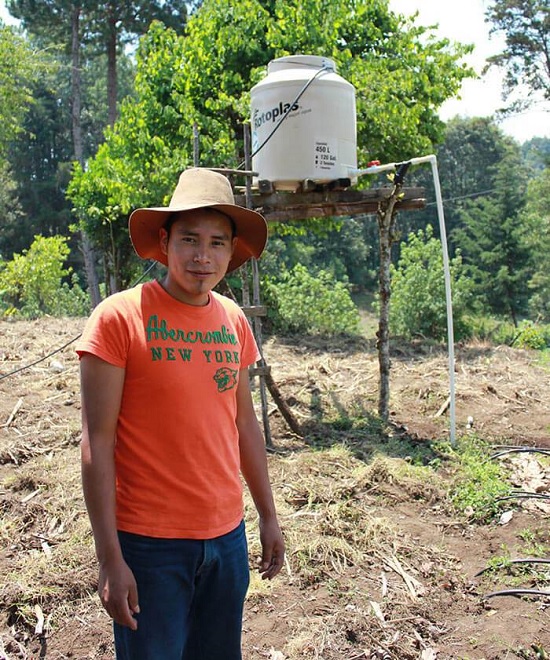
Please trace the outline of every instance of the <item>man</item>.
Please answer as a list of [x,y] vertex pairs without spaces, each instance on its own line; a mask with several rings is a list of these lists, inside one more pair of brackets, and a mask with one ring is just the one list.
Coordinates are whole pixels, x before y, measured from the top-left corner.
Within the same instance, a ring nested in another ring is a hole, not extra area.
[[262,548],[261,577],[271,579],[281,570],[285,550],[269,482],[264,443],[251,398],[247,368],[260,357],[248,323],[237,304],[212,291],[228,271],[261,254],[267,239],[267,225],[260,213],[235,205],[230,183],[222,174],[198,168],[183,171],[168,207],[134,210],[129,221],[130,238],[139,257],[156,259],[168,267],[161,282],[149,282],[107,298],[93,311],[77,349],[81,360],[83,489],[99,562],[99,592],[103,606],[113,619],[117,660],[240,660],[242,612],[249,579],[240,472],[244,477],[258,511]]

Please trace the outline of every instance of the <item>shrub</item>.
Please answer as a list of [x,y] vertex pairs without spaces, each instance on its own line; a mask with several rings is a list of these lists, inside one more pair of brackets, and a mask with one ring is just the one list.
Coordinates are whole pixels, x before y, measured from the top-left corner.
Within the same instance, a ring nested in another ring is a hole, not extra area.
[[64,268],[63,265],[69,254],[66,238],[61,236],[45,237],[37,235],[28,250],[24,250],[21,254],[13,254],[13,260],[3,263],[0,272],[0,312],[7,316],[20,314],[28,318],[34,318],[47,314],[55,316],[74,316],[85,315],[89,309],[87,297],[79,285],[77,279],[71,268]]
[[512,344],[514,338],[517,332],[517,329],[512,322],[506,319],[480,315],[473,316],[469,319],[469,323],[472,329],[472,335],[478,339],[489,342],[496,345],[504,344],[508,345]]
[[522,321],[517,328],[510,321],[500,318],[478,316],[472,318],[470,322],[473,330],[473,336],[482,340],[486,340],[494,344],[504,344],[515,347],[539,350],[543,350],[550,346],[550,325],[546,324],[534,323],[528,320]]
[[358,311],[351,298],[347,283],[336,280],[330,272],[322,270],[312,275],[304,266],[298,264],[278,280],[270,278],[264,282],[264,292],[274,330],[282,332],[293,332],[307,334],[318,334],[331,336],[339,334],[358,334],[360,318]]
[[529,321],[522,321],[519,325],[517,333],[513,341],[513,345],[519,348],[541,350],[547,347],[547,339],[542,328]]
[[[391,266],[392,292],[390,311],[390,326],[393,333],[408,338],[418,335],[439,340],[445,339],[447,331],[447,314],[442,249],[441,242],[433,236],[433,228],[428,225],[425,231],[419,230],[416,234],[411,233],[402,248],[397,266]],[[450,263],[454,330],[457,340],[471,335],[471,329],[467,321],[466,312],[470,306],[473,282],[466,276],[461,257],[457,255]]]

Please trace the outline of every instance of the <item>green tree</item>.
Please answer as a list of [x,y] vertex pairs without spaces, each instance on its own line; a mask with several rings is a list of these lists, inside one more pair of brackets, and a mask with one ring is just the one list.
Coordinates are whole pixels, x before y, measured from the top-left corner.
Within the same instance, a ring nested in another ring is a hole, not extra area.
[[267,298],[269,302],[270,318],[276,331],[329,336],[340,334],[358,334],[360,317],[350,296],[349,289],[345,282],[336,280],[332,274],[324,270],[311,272],[303,265],[297,264],[277,280],[268,279],[265,284]]
[[66,237],[57,236],[48,237],[36,236],[30,248],[19,254],[14,254],[12,260],[0,263],[0,295],[1,302],[0,311],[5,315],[21,314],[26,317],[34,318],[46,314],[58,316],[69,315],[83,315],[88,311],[86,297],[75,278],[70,278],[72,270],[63,266],[69,253]]
[[[437,117],[438,105],[456,93],[462,80],[472,72],[459,62],[469,48],[436,39],[427,30],[391,13],[384,0],[340,0],[328,3],[324,0],[262,2],[251,0],[234,3],[227,0],[206,0],[189,20],[184,37],[155,24],[141,41],[137,58],[136,99],[122,105],[120,118],[101,150],[85,172],[77,168],[69,193],[82,222],[98,245],[114,245],[119,254],[111,253],[112,267],[120,268],[127,264],[122,245],[127,241],[126,226],[128,212],[137,205],[157,204],[168,197],[178,172],[192,162],[194,122],[200,130],[201,165],[235,167],[243,160],[242,123],[249,118],[249,89],[261,78],[270,59],[300,50],[334,57],[341,73],[356,85],[358,104],[358,139],[360,159],[378,157],[391,160],[430,149],[444,126]],[[122,273],[119,281],[126,281],[128,276]]]
[[173,88],[173,77],[179,75],[183,63],[180,41],[175,32],[157,21],[142,39],[138,50],[135,86],[137,100],[127,99],[121,105],[121,118],[112,129],[106,130],[106,142],[100,145],[96,156],[87,163],[86,169],[76,163],[67,193],[84,230],[93,238],[95,245],[104,256],[105,278],[108,293],[126,286],[133,280],[135,273],[132,248],[128,240],[127,221],[130,211],[139,206],[168,204],[170,194],[179,172],[190,164],[193,135],[193,125],[184,119],[192,112],[192,108]]
[[[70,101],[65,107],[70,107],[70,120],[64,124],[70,132],[70,143],[73,147],[72,158],[83,166],[90,154],[86,152],[86,135],[81,108],[91,106],[85,103],[86,95],[82,88],[83,53],[94,58],[101,54],[106,65],[106,96],[103,101],[108,107],[108,123],[113,125],[116,117],[119,88],[117,63],[124,45],[138,33],[145,31],[153,18],[162,18],[165,22],[179,26],[184,25],[186,12],[185,2],[174,0],[166,2],[115,2],[99,3],[88,0],[47,0],[38,4],[33,0],[10,0],[9,7],[12,14],[21,20],[24,27],[46,44],[63,45],[65,57],[70,57],[69,64],[65,70],[71,72]],[[82,251],[84,258],[89,288],[94,304],[99,301],[99,288],[97,283],[95,264],[96,259],[85,231],[82,234]]]
[[476,284],[477,294],[485,303],[488,310],[499,315],[509,315],[516,327],[521,316],[527,312],[529,293],[526,283],[530,276],[530,257],[525,241],[526,226],[522,221],[522,212],[526,198],[526,175],[519,156],[519,147],[508,151],[505,157],[495,168],[494,189],[489,196],[470,201],[462,215],[464,226],[455,232],[455,239],[462,251]]
[[33,48],[28,41],[13,28],[5,25],[0,21],[0,156],[5,157],[7,147],[15,135],[21,132],[23,120],[33,102],[33,83],[41,77],[46,69],[46,60],[43,53]]
[[153,2],[146,0],[130,2],[110,0],[106,2],[97,2],[90,0],[43,0],[39,2],[32,0],[8,0],[8,7],[11,14],[22,21],[23,26],[30,32],[42,38],[45,42],[64,45],[66,54],[70,55],[76,33],[82,45],[93,47],[95,55],[104,54],[107,63],[106,72],[106,95],[105,104],[108,108],[108,123],[113,126],[117,112],[117,104],[120,98],[118,90],[118,72],[117,61],[125,44],[132,42],[136,36],[145,33],[153,20],[160,20],[167,26],[183,29],[187,14],[187,8],[184,0],[172,0]]
[[[440,240],[434,237],[432,228],[429,224],[426,229],[410,234],[402,246],[399,260],[396,266],[391,265],[391,274],[392,302],[390,310],[390,326],[393,333],[409,338],[420,335],[438,340],[445,339],[447,332],[447,313],[442,248]],[[451,260],[450,267],[454,331],[457,339],[466,337],[470,333],[466,315],[471,308],[473,283],[467,275],[459,253]]]
[[6,161],[0,158],[0,216],[2,219],[2,227],[0,243],[0,260],[8,256],[7,248],[10,243],[4,241],[6,235],[11,227],[15,231],[21,220],[22,214],[16,192],[17,187],[11,171]]
[[526,205],[522,217],[522,222],[525,226],[525,242],[530,255],[533,267],[533,273],[529,283],[531,294],[529,305],[532,318],[550,323],[550,270],[549,266],[550,244],[550,168],[547,167],[537,178],[531,180],[528,185]]
[[136,35],[141,35],[146,32],[152,22],[156,20],[161,22],[166,26],[182,31],[185,25],[187,17],[187,8],[185,0],[163,0],[159,1],[141,0],[130,2],[123,0],[109,0],[105,2],[94,2],[89,15],[91,40],[101,48],[107,59],[107,97],[109,113],[109,126],[113,126],[117,116],[118,82],[118,74],[117,59],[125,43],[131,43]]
[[471,51],[471,47],[436,38],[430,29],[416,24],[414,20],[390,12],[386,0],[338,0],[294,0],[276,3],[276,18],[268,27],[268,41],[275,47],[277,57],[302,52],[330,57],[337,63],[339,73],[356,87],[357,101],[358,161],[366,163],[375,158],[387,162],[397,161],[428,152],[440,140],[444,124],[438,118],[438,109],[443,102],[458,92],[462,79],[475,74],[460,59]]
[[19,231],[22,218],[22,210],[17,194],[17,184],[14,169],[10,162],[10,147],[16,138],[25,134],[25,121],[34,104],[33,91],[38,80],[48,74],[49,67],[48,60],[44,53],[36,49],[14,28],[6,26],[0,20],[0,219],[1,230],[0,235],[0,254],[7,255],[10,251],[11,246],[7,238],[11,230]]
[[[493,118],[487,117],[462,118],[456,116],[446,124],[443,141],[436,150],[439,174],[444,205],[445,222],[451,253],[456,249],[455,235],[454,231],[462,225],[462,212],[471,201],[491,194],[495,186],[495,179],[498,164],[504,159],[509,149],[518,148],[514,140],[503,133]],[[427,209],[399,215],[400,230],[405,234],[430,224],[434,227],[435,235],[439,237],[439,226],[432,173],[430,168],[423,166],[417,168],[408,175],[407,185],[419,185],[426,188]]]
[[506,49],[501,53],[489,58],[488,62],[504,68],[506,72],[504,92],[508,97],[520,83],[526,85],[533,91],[541,92],[545,99],[550,100],[550,6],[546,0],[494,0],[487,10],[486,18],[492,25],[491,32],[503,32],[506,40]]
[[521,149],[524,162],[529,171],[529,176],[534,177],[540,175],[546,168],[550,167],[550,138],[546,137],[534,137],[523,143]]
[[48,236],[67,233],[70,220],[70,208],[65,199],[64,190],[68,182],[70,171],[68,164],[72,158],[72,140],[67,128],[70,124],[70,113],[66,104],[60,104],[55,89],[60,70],[45,76],[33,86],[34,101],[29,110],[23,123],[24,130],[13,139],[9,148],[8,156],[17,184],[17,196],[23,215],[17,219],[7,220],[0,240],[0,251],[18,252],[30,246],[36,233]]
[[262,256],[262,273],[276,279],[295,265],[300,264],[313,271],[324,270],[329,272],[339,281],[348,281],[355,291],[364,291],[372,287],[376,280],[376,274],[371,271],[372,253],[376,252],[372,241],[368,241],[366,229],[373,221],[366,218],[357,219],[349,217],[338,219],[325,218],[292,223],[291,227],[286,223],[284,232],[281,228],[272,232],[267,252]]

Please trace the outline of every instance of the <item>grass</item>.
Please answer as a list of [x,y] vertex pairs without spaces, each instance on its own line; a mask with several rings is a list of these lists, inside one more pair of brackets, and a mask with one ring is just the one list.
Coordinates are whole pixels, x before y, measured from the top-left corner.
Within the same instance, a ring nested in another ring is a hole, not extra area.
[[535,558],[550,558],[550,536],[547,529],[533,529],[528,528],[521,531],[518,535],[524,544],[522,552],[525,556],[529,556]]
[[550,349],[547,349],[537,352],[536,360],[536,364],[546,369],[550,369]]
[[473,434],[459,439],[456,449],[447,448],[448,455],[454,466],[455,473],[451,490],[450,498],[453,505],[472,520],[479,522],[490,520],[499,513],[501,506],[497,499],[508,494],[510,490],[510,486],[505,469],[497,462],[490,459],[490,446],[477,436]]
[[352,299],[358,309],[360,317],[360,328],[363,335],[367,338],[374,338],[378,327],[379,319],[374,307],[375,299],[376,298],[374,294],[365,292],[358,293],[354,292],[352,295]]

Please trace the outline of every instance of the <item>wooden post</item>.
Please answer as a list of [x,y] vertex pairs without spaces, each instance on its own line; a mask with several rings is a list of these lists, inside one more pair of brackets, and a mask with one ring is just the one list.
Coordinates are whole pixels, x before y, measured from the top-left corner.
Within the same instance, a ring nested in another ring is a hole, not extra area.
[[[273,445],[268,414],[268,405],[264,370],[260,370],[259,379],[262,416],[266,446],[271,448]],[[254,306],[260,306],[260,291],[259,272],[257,260],[253,258],[251,260],[252,288],[252,302]],[[262,338],[262,325],[260,316],[254,316],[252,320],[253,329],[257,345],[261,356],[257,366],[266,367],[266,363],[263,355]],[[249,124],[243,124],[245,159],[245,168],[247,172],[251,171],[250,127]],[[252,186],[251,175],[247,174],[246,179],[246,204],[247,208],[252,208]]]

